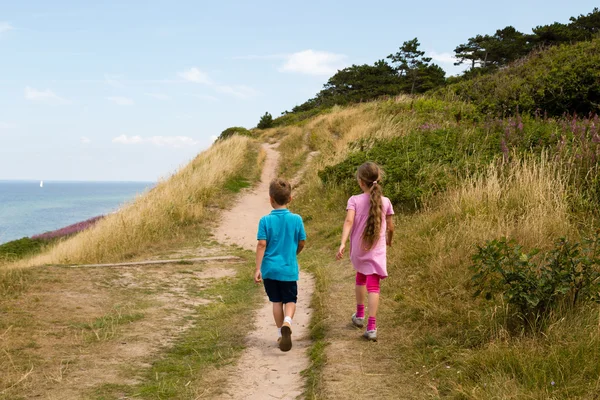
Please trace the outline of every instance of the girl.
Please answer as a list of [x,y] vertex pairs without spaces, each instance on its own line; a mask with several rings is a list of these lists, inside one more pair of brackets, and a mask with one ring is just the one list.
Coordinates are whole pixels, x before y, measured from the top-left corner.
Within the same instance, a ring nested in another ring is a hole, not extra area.
[[359,167],[357,173],[357,181],[364,194],[352,196],[347,203],[347,213],[343,228],[341,242],[336,258],[340,260],[344,255],[345,245],[349,236],[351,245],[350,258],[356,273],[356,311],[352,316],[352,323],[358,327],[363,327],[365,314],[364,302],[368,292],[368,320],[366,330],[363,336],[369,340],[377,341],[376,316],[379,302],[380,280],[387,277],[386,260],[386,245],[391,246],[394,228],[392,216],[394,212],[390,200],[383,196],[380,179],[382,172],[378,164],[367,162]]

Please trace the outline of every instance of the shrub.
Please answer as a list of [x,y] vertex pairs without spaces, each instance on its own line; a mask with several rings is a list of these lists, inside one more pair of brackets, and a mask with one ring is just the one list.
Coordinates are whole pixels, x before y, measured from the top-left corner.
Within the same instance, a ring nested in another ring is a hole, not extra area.
[[28,255],[31,255],[40,251],[47,242],[41,239],[32,239],[24,236],[23,238],[5,243],[0,246],[0,260],[12,261],[20,259]]
[[226,129],[220,134],[220,135],[217,140],[224,140],[236,134],[239,135],[252,137],[252,132],[243,127],[231,127]]
[[397,206],[407,209],[418,208],[421,204],[423,197],[446,189],[449,183],[457,181],[458,177],[471,170],[487,164],[501,149],[492,141],[479,136],[479,132],[471,130],[464,132],[457,128],[441,128],[434,124],[425,124],[407,135],[390,139],[363,139],[353,144],[353,152],[341,163],[326,167],[318,175],[325,184],[342,185],[350,195],[357,187],[354,177],[358,166],[367,161],[374,161],[382,167],[385,173],[383,181],[385,195]]
[[540,257],[540,252],[537,248],[527,253],[514,241],[504,238],[487,242],[485,246],[478,246],[478,251],[473,257],[472,269],[474,273],[472,281],[476,289],[474,297],[482,295],[487,299],[491,299],[497,294],[501,294],[504,300],[515,309],[515,315],[525,329],[535,331],[542,329],[547,318],[560,305],[574,306],[581,301],[598,301],[600,294],[600,273],[598,269],[600,265],[600,236],[590,239],[586,239],[583,246],[579,243],[572,243],[563,238],[556,241],[555,248]]
[[495,73],[450,85],[447,90],[443,89],[439,92],[457,95],[461,99],[472,102],[483,112],[496,115],[513,114],[519,112],[534,113],[538,108],[552,115],[559,116],[566,112],[584,114],[591,112],[598,112],[600,100],[600,38],[589,42],[582,42],[572,45],[557,46],[543,51],[537,51],[510,66]]
[[261,118],[257,126],[258,129],[267,129],[273,126],[273,119],[271,114],[267,112],[261,117]]

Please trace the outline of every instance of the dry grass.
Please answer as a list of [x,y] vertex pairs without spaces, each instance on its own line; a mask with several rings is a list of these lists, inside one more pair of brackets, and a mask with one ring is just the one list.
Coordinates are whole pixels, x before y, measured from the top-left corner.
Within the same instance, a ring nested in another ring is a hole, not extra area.
[[134,256],[158,241],[175,237],[182,234],[186,227],[206,221],[212,213],[206,213],[206,206],[214,202],[224,183],[237,174],[241,174],[244,167],[248,162],[248,155],[255,146],[251,139],[241,136],[235,136],[228,140],[215,143],[211,148],[200,154],[191,162],[167,180],[160,182],[157,186],[117,212],[106,217],[92,228],[58,244],[45,253],[15,265],[16,266],[30,266],[52,264],[90,263],[115,261]]
[[[539,388],[545,382],[541,372],[538,377],[529,372],[549,365],[543,373],[556,366],[541,360],[548,341],[511,339],[505,324],[503,307],[473,299],[469,288],[471,256],[477,244],[502,236],[514,238],[527,248],[549,248],[558,236],[576,237],[580,234],[570,212],[569,197],[574,195],[560,169],[545,156],[513,157],[515,161],[504,166],[494,162],[485,170],[425,202],[425,207],[418,214],[396,215],[397,233],[395,243],[388,254],[389,278],[383,282],[379,324],[381,339],[375,346],[360,341],[360,332],[348,327],[348,319],[353,311],[353,275],[349,262],[337,263],[331,261],[341,232],[346,198],[342,191],[331,186],[325,187],[317,176],[318,171],[343,160],[357,141],[399,136],[419,127],[424,119],[410,110],[409,99],[388,103],[405,110],[397,113],[380,112],[384,104],[365,104],[347,108],[316,117],[302,127],[310,150],[320,150],[304,177],[304,190],[292,207],[306,219],[311,246],[302,262],[318,276],[318,290],[314,299],[315,313],[312,330],[316,343],[311,354],[313,365],[321,372],[307,371],[309,398],[360,398],[373,393],[373,387],[380,387],[379,398],[396,398],[399,392],[406,398],[494,398],[494,389],[502,387],[495,398],[527,396],[531,398],[547,398],[553,391]],[[597,311],[584,311],[570,321],[553,325],[552,351],[556,353],[565,340],[576,340],[567,333],[579,330],[578,336],[596,338]],[[442,126],[455,123],[433,113],[430,120]],[[528,365],[522,377],[514,366],[519,364]],[[597,339],[585,343],[582,348],[589,348]],[[578,369],[590,372],[593,364]],[[503,366],[498,360],[509,359]]]

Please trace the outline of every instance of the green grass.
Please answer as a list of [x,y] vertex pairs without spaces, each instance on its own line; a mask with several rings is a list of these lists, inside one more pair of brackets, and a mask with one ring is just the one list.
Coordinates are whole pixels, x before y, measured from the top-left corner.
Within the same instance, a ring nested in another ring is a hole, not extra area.
[[202,291],[201,296],[214,301],[210,304],[198,307],[197,312],[193,317],[194,325],[166,351],[161,358],[153,362],[151,367],[143,376],[142,382],[136,386],[101,386],[94,389],[95,398],[112,398],[116,394],[148,399],[186,399],[195,398],[203,393],[205,387],[209,392],[209,397],[216,395],[222,390],[219,383],[226,378],[215,373],[217,369],[235,362],[244,348],[243,339],[252,327],[253,310],[257,307],[262,292],[260,287],[256,286],[250,278],[251,265],[246,264],[238,269],[237,277],[223,280],[215,286]]
[[73,329],[80,329],[86,333],[85,338],[87,342],[98,342],[111,340],[118,336],[122,326],[134,322],[144,319],[144,314],[138,310],[144,307],[139,302],[135,306],[130,304],[124,305],[115,305],[110,313],[97,318],[88,323],[81,323],[69,324]]
[[243,189],[251,186],[251,185],[250,181],[246,178],[241,176],[235,176],[231,178],[230,178],[225,182],[224,187],[227,190],[234,193],[238,193],[239,192]]
[[30,255],[40,252],[49,242],[39,239],[31,239],[28,237],[23,237],[23,238],[5,243],[0,245],[0,262],[9,262],[18,260]]

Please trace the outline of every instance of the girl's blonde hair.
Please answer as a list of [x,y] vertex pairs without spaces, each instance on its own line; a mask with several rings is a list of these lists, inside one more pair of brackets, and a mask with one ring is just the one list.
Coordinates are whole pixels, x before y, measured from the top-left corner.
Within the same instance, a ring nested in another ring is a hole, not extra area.
[[357,178],[361,180],[369,189],[370,193],[370,204],[369,213],[366,225],[362,235],[363,246],[368,250],[372,248],[377,242],[380,236],[383,211],[383,206],[382,199],[383,193],[380,180],[382,171],[378,165],[372,162],[366,162],[359,167],[357,171]]

